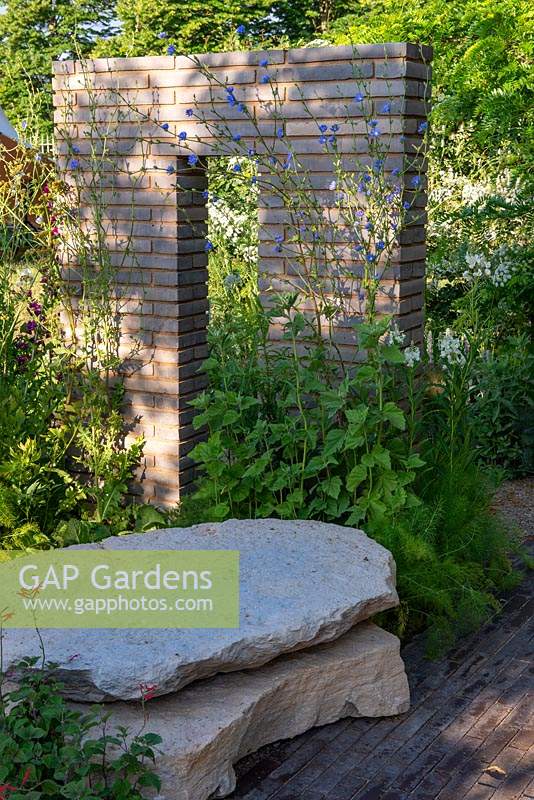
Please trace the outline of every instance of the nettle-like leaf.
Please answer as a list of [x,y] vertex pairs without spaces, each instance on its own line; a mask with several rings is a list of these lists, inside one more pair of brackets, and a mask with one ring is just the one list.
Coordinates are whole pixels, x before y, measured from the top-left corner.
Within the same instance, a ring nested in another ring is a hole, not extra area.
[[353,492],[366,480],[368,473],[368,467],[363,462],[353,467],[348,474],[346,480],[346,487],[349,492]]

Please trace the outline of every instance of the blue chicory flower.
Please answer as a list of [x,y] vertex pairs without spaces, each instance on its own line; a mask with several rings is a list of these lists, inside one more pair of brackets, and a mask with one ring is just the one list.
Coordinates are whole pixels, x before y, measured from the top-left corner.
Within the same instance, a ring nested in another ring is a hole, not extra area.
[[184,141],[187,139],[187,132],[183,131],[181,131],[178,136],[179,140]]
[[417,131],[419,133],[423,133],[427,130],[428,124],[426,121],[421,121],[418,126]]
[[80,163],[79,159],[74,158],[72,159],[71,159],[69,163],[70,169],[75,170],[79,168],[80,167]]
[[360,103],[365,99],[365,95],[361,92],[357,92],[354,98],[355,102]]
[[242,24],[236,28],[236,33],[239,35],[244,35],[246,32],[246,27]]
[[240,164],[238,163],[236,163],[233,167],[233,171],[237,173],[242,171],[242,168]]
[[168,33],[166,32],[160,32],[158,35],[158,39],[159,39],[163,40],[168,38]]
[[80,153],[80,150],[79,146],[75,145],[72,145],[72,152],[77,155]]
[[189,165],[192,166],[196,165],[199,159],[197,155],[196,154],[192,154],[190,155],[189,155],[187,160]]
[[326,124],[323,124],[319,125],[319,130],[323,133],[324,133],[328,130],[328,126]]
[[267,58],[263,58],[259,63],[260,66],[264,68],[265,68],[268,66],[269,62]]
[[380,251],[385,249],[385,245],[384,241],[380,240],[379,240],[376,245],[377,250],[379,250]]
[[208,239],[209,240],[206,240],[205,246],[204,248],[206,252],[209,252],[213,250],[214,248],[214,246],[212,242]]
[[241,140],[241,135],[237,133],[235,134],[233,134],[232,139],[233,137],[233,141],[238,142]]
[[172,175],[175,171],[175,167],[172,165],[168,165],[166,168],[166,170],[167,174]]
[[411,177],[410,184],[412,188],[418,188],[421,184],[421,179],[419,175],[418,175]]
[[193,115],[193,109],[191,108],[186,109],[186,113],[185,111],[187,117],[192,117]]
[[246,107],[243,103],[239,102],[237,106],[239,112],[241,113],[245,113],[246,111]]
[[168,131],[169,129],[169,123],[166,122],[161,124],[161,128],[165,131]]
[[283,128],[279,128],[276,133],[277,137],[281,139],[282,138],[284,137],[284,130]]
[[171,44],[171,45],[168,46],[167,51],[167,55],[171,56],[175,55],[176,51],[176,50],[175,46]]
[[322,134],[319,138],[319,143],[324,144],[328,143],[327,142],[327,137],[323,135]]
[[391,111],[392,106],[391,102],[386,102],[383,106],[382,108],[382,112],[386,114],[389,114]]
[[262,84],[266,84],[270,82],[270,80],[271,80],[269,75],[263,75],[260,80],[260,81]]
[[339,130],[339,125],[337,124],[335,124],[331,126],[331,131],[336,132]]
[[392,175],[394,176],[398,176],[400,173],[401,169],[397,167],[392,170]]

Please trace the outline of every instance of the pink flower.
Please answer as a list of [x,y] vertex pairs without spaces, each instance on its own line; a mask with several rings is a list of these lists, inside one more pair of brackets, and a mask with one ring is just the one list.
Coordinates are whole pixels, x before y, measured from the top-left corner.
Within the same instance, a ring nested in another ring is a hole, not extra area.
[[139,686],[142,701],[147,702],[155,697],[155,695],[158,685],[154,684],[155,685],[140,683]]

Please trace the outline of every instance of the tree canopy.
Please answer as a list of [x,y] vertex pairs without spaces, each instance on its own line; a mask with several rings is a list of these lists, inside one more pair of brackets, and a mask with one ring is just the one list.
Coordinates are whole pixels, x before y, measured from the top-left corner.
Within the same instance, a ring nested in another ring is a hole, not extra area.
[[114,7],[108,0],[16,0],[6,0],[4,11],[0,16],[0,61],[2,68],[0,83],[0,104],[13,122],[19,122],[27,117],[30,104],[35,103],[35,112],[43,121],[45,127],[50,126],[51,94],[51,61],[64,57],[73,57],[77,54],[86,55],[90,53],[99,37],[111,35],[117,30]]

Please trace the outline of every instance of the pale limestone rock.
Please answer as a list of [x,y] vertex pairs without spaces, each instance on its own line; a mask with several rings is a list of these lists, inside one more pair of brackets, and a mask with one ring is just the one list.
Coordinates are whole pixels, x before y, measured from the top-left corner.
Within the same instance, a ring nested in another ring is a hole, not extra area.
[[[160,734],[163,739],[155,770],[162,780],[160,796],[166,800],[204,800],[210,796],[223,797],[231,792],[236,784],[233,765],[242,757],[273,741],[295,736],[315,726],[324,725],[345,717],[397,715],[409,708],[409,689],[397,637],[365,621],[334,642],[280,657],[258,669],[217,676],[190,686],[175,694],[153,700],[146,705],[149,716],[143,730]],[[140,705],[120,702],[106,707],[113,714],[108,726],[125,725],[133,734],[142,726]],[[75,709],[85,710],[81,704],[75,704]]]
[[[42,631],[47,660],[60,665],[59,677],[65,685],[65,695],[73,700],[92,701],[130,700],[140,698],[140,683],[157,685],[157,695],[175,692],[193,681],[219,673],[258,667],[280,655],[339,637],[360,621],[398,604],[395,582],[395,565],[390,552],[359,530],[315,521],[230,520],[220,524],[205,524],[183,529],[168,529],[108,539],[96,545],[83,545],[81,549],[164,550],[199,549],[227,549],[240,551],[240,627],[235,629],[67,629]],[[34,630],[6,630],[4,641],[4,665],[8,670],[23,657],[39,653],[39,642]]]

